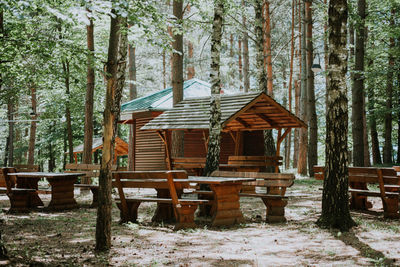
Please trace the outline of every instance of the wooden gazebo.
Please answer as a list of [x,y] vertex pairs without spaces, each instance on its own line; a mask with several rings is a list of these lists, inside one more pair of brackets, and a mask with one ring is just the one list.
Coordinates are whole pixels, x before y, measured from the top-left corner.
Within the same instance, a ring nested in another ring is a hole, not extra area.
[[[305,123],[278,103],[273,98],[262,92],[254,92],[252,93],[229,95],[221,95],[221,119],[222,133],[229,134],[233,140],[234,146],[234,155],[240,155],[243,148],[243,134],[254,132],[262,139],[262,130],[271,129],[275,129],[278,131],[277,142],[277,156],[279,156],[281,143],[291,130],[293,128],[308,127]],[[209,117],[210,97],[203,97],[184,100],[171,109],[158,116],[141,128],[141,130],[152,130],[157,132],[164,143],[168,167],[171,168],[170,139],[169,131],[178,130],[184,130],[188,133],[195,131],[202,131],[204,143],[203,146],[207,148],[209,124]]]
[[[116,161],[118,156],[123,156],[128,154],[128,144],[123,140],[117,136],[115,139],[114,158],[114,164]],[[103,145],[103,141],[101,136],[97,138],[93,138],[92,147],[92,153],[93,153],[97,150],[102,149]],[[73,151],[75,162],[76,163],[78,163],[78,154],[83,153],[84,144],[83,144],[76,146],[73,150]]]

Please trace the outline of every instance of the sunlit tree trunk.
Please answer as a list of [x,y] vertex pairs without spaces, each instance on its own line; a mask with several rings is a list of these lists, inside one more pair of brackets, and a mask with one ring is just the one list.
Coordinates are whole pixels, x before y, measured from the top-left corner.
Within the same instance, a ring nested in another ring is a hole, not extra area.
[[111,246],[111,216],[112,200],[111,196],[112,180],[111,168],[113,163],[114,155],[114,145],[117,128],[117,123],[119,115],[122,92],[125,80],[126,62],[128,42],[127,37],[127,26],[126,19],[122,18],[114,9],[112,11],[110,31],[108,53],[108,58],[106,68],[107,74],[107,84],[104,116],[103,141],[103,145],[100,174],[99,177],[99,193],[96,229],[96,250],[101,251],[109,250]]
[[220,154],[220,142],[221,124],[220,87],[221,83],[220,76],[220,61],[222,32],[224,12],[224,0],[214,0],[214,13],[211,44],[211,74],[210,72],[211,86],[210,111],[210,116],[209,139],[206,159],[206,163],[203,174],[208,177],[214,170],[218,169]]
[[[301,81],[300,88],[301,86],[300,101],[300,118],[306,123],[308,122],[307,109],[307,62],[306,39],[306,34],[305,9],[305,4],[304,0],[301,4],[300,12],[303,19],[301,21],[302,26],[301,45]],[[308,129],[302,127],[299,132],[299,152],[298,156],[297,169],[298,173],[303,175],[307,175],[307,157],[308,135]]]
[[[93,19],[89,16],[89,24],[86,28],[87,32],[87,47],[88,51],[87,64],[87,83],[86,87],[85,108],[84,138],[84,145],[82,158],[82,162],[86,164],[92,164],[92,154],[93,132],[93,114],[94,92],[95,83],[94,60],[94,30]],[[88,12],[92,12],[89,9]]]
[[[173,101],[174,106],[178,103],[183,100],[183,37],[182,33],[173,32],[173,42],[172,46],[174,51],[172,57],[172,79]],[[171,152],[173,157],[179,157],[183,156],[184,149],[183,146],[184,132],[180,130],[178,131],[172,131],[172,143]],[[183,1],[179,0],[173,0],[173,14],[176,19],[175,26],[182,28],[183,10]]]
[[194,78],[195,76],[195,69],[193,59],[193,43],[190,41],[188,41],[188,60],[187,75],[187,79],[189,80]]
[[[130,83],[129,84],[129,99],[131,100],[136,98],[137,96],[136,73],[136,64],[135,47],[131,44],[128,45],[129,63],[128,70]],[[135,150],[134,133],[135,129],[135,123],[129,126],[129,137],[128,158],[128,166],[129,170],[134,170],[135,168],[134,156]]]
[[355,225],[350,215],[349,209],[348,190],[348,106],[346,76],[347,70],[347,50],[346,46],[347,40],[347,19],[348,15],[347,0],[329,0],[329,19],[328,23],[329,41],[329,52],[327,97],[328,103],[326,119],[326,152],[324,183],[322,201],[322,213],[317,223],[320,227],[327,228],[335,228],[345,232]]
[[[249,65],[250,67],[249,60],[249,51],[248,34],[247,29],[244,29],[243,33],[243,80],[244,92],[248,92],[250,88],[249,73]],[[246,19],[245,12],[243,12],[242,19],[242,23],[244,28],[246,27]],[[245,2],[246,1],[242,0],[242,8],[245,8]]]
[[30,89],[31,93],[31,97],[32,113],[31,118],[32,120],[30,124],[30,133],[28,149],[28,159],[27,164],[32,165],[34,164],[34,159],[36,135],[37,123],[36,124],[37,114],[37,107],[36,90],[36,86],[35,84],[31,84]]

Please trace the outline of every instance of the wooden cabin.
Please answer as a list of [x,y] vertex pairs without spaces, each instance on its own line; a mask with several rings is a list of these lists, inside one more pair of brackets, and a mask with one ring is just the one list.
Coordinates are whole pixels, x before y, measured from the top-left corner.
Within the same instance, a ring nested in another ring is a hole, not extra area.
[[[144,131],[140,129],[150,121],[173,107],[172,96],[172,87],[170,87],[149,95],[132,100],[121,105],[121,114],[119,123],[132,125],[133,137],[131,141],[133,148],[133,163],[132,170],[163,170],[167,169],[166,162],[166,156],[164,144],[156,131]],[[184,82],[183,88],[184,94],[184,99],[192,97],[210,96],[210,84],[198,79],[192,79]],[[198,135],[192,136],[188,135],[185,144],[189,145],[193,140],[198,138]],[[185,150],[190,152],[190,149]]]

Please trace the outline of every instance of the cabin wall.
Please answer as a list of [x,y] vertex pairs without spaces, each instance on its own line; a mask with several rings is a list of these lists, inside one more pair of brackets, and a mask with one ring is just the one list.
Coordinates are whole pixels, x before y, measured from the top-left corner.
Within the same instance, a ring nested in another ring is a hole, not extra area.
[[139,171],[146,170],[166,170],[165,153],[164,145],[161,139],[158,134],[154,131],[144,131],[139,129],[150,121],[154,117],[149,117],[147,118],[140,118],[136,119],[136,136],[135,159],[135,170]]
[[[192,130],[190,131],[185,131],[184,142],[184,157],[206,157],[206,149],[205,145],[204,135],[202,130]],[[221,146],[220,159],[220,163],[227,163],[229,155],[234,155],[235,144],[231,136],[227,133],[221,133]],[[206,139],[208,136],[208,130],[205,137]]]

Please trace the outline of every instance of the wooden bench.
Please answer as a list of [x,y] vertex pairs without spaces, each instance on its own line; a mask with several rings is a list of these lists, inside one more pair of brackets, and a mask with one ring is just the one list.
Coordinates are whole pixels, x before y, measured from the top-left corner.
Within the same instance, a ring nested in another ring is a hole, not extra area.
[[[294,174],[288,173],[277,173],[255,172],[241,172],[219,171],[214,171],[210,176],[227,177],[255,178],[256,182],[247,182],[242,184],[247,185],[252,185],[256,187],[255,192],[246,192],[242,191],[239,195],[242,197],[252,197],[261,198],[266,207],[266,221],[271,223],[280,222],[286,222],[285,213],[285,207],[287,204],[287,197],[285,197],[286,188],[292,186],[295,178]],[[259,192],[259,188],[264,188],[264,192]]]
[[[194,214],[199,204],[205,204],[207,200],[184,199],[179,198],[184,188],[189,187],[189,182],[176,182],[175,179],[183,179],[187,180],[188,176],[186,171],[130,171],[126,172],[113,172],[113,187],[117,187],[119,198],[116,199],[117,205],[120,210],[121,223],[130,221],[136,223],[138,214],[138,207],[143,202],[153,202],[157,203],[157,210],[151,221],[169,221],[171,218],[171,213],[176,218],[175,230],[186,228],[191,228],[195,227],[194,218]],[[157,197],[127,197],[124,189],[128,188],[153,188],[157,190]]]
[[92,179],[94,178],[98,178],[100,173],[100,165],[98,164],[66,164],[65,171],[65,172],[70,173],[83,173],[86,175],[82,177],[81,178],[81,183],[79,184],[74,184],[74,188],[86,189],[90,190],[93,196],[93,199],[91,204],[90,207],[94,208],[98,206],[98,196],[99,186],[97,185],[92,184]]
[[195,175],[197,176],[202,175],[202,172],[205,166],[206,161],[206,157],[178,157],[174,158],[171,158],[171,165],[173,170],[185,170],[187,171],[189,175]]
[[39,165],[22,164],[15,164],[14,167],[15,168],[17,172],[39,172],[40,168]]
[[272,156],[228,156],[228,164],[220,164],[220,170],[231,170],[245,172],[249,171],[251,172],[255,172],[259,171],[264,172],[266,171],[268,166],[271,166],[275,168],[275,172],[278,172],[279,168],[282,164],[282,157]]
[[10,208],[7,213],[29,212],[31,207],[31,193],[35,193],[37,189],[16,188],[16,177],[7,174],[18,172],[12,167],[1,168],[1,175],[3,176],[6,186],[6,193],[9,198],[10,202]]
[[[394,168],[361,167],[348,167],[348,171],[349,193],[351,194],[350,205],[351,209],[356,209],[365,210],[372,207],[371,203],[367,201],[367,197],[380,197],[382,201],[385,218],[399,218],[400,176]],[[323,180],[324,178],[324,167],[320,166],[314,166],[314,171],[318,171],[318,179]],[[378,184],[378,190],[370,190],[368,187],[369,184]]]

